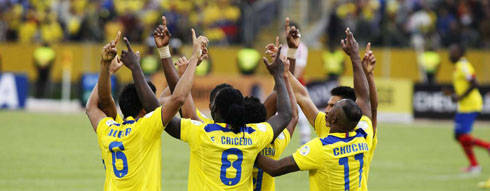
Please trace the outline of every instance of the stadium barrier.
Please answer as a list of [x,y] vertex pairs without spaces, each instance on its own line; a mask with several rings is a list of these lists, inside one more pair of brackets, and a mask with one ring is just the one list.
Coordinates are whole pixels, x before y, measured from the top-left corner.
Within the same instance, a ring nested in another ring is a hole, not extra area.
[[[93,89],[97,83],[99,74],[97,73],[84,73],[81,78],[80,81],[79,89],[80,97],[80,102],[82,107],[85,107],[86,104]],[[111,76],[111,93],[113,98],[118,98],[117,93],[119,88],[119,84],[116,76]]]
[[24,108],[26,104],[26,99],[28,95],[28,80],[27,75],[23,74],[5,73],[0,73],[0,109],[15,109]]
[[[413,107],[413,111],[416,118],[443,119],[453,119],[455,113],[457,109],[457,103],[451,101],[451,98],[443,94],[443,89],[453,87],[449,84],[436,85],[418,84],[414,84]],[[479,87],[479,90],[482,96],[483,100],[483,110],[477,119],[486,120],[490,120],[490,86],[484,85]]]
[[[100,68],[100,52],[103,44],[79,43],[66,43],[62,44],[53,44],[53,49],[58,53],[52,71],[52,81],[57,82],[62,79],[63,56],[65,52],[71,52],[72,58],[72,62],[70,70],[72,73],[71,78],[72,82],[77,82],[83,73],[90,72],[98,72]],[[402,78],[418,82],[420,78],[416,55],[414,49],[384,48],[377,48],[372,50],[376,54],[377,64],[374,75],[378,77]],[[27,73],[30,81],[35,80],[36,72],[33,62],[32,54],[38,45],[17,43],[0,43],[0,52],[2,59],[2,69],[4,72]],[[215,46],[210,46],[209,51],[210,57],[212,61],[212,75],[239,75],[239,70],[237,66],[237,52],[242,48],[237,46],[229,46],[225,47]],[[466,56],[475,68],[479,82],[484,83],[490,83],[490,53],[486,50],[468,50]],[[323,68],[323,50],[310,48],[308,56],[308,64],[305,69],[306,80],[313,79],[324,78],[326,74]],[[438,51],[441,57],[441,65],[436,77],[438,82],[446,83],[450,83],[452,79],[452,73],[454,66],[450,63],[447,49]],[[130,71],[124,67],[116,74],[121,83],[128,83],[132,81]],[[352,67],[348,58],[346,58],[344,75],[352,76]],[[268,76],[267,71],[263,64],[260,64],[257,70],[258,74]],[[139,50],[144,55],[146,49],[143,45],[134,44],[132,49]],[[191,46],[185,46],[182,52],[186,55],[190,55],[192,51]],[[125,48],[123,42],[118,45],[119,51]],[[266,44],[255,47],[261,52]]]
[[[378,121],[389,122],[398,122],[409,123],[413,121],[412,105],[413,85],[412,81],[406,79],[380,78],[376,78],[375,81],[378,94]],[[342,77],[340,80],[340,84],[343,85],[353,87],[353,81],[352,77]]]

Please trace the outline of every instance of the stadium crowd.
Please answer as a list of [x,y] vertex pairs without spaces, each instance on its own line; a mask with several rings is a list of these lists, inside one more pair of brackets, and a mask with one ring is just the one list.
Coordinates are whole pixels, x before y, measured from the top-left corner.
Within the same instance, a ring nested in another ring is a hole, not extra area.
[[[185,0],[146,0],[142,1],[132,0],[49,0],[43,1],[21,0],[1,0],[0,5],[0,41],[37,42],[82,41],[102,41],[109,39],[108,34],[113,34],[120,30],[134,42],[142,42],[151,36],[152,29],[158,24],[159,15],[164,14],[172,24],[168,26],[171,33],[185,42],[190,43],[188,32],[190,28],[195,28],[205,34],[212,44],[222,45],[240,43],[245,41],[240,29],[246,26],[243,20],[245,7],[263,0],[249,0],[245,1],[231,0],[212,0],[208,1],[200,0],[193,1]],[[369,39],[373,44],[377,45],[405,47],[410,45],[410,40],[413,35],[422,34],[427,41],[439,47],[446,47],[453,43],[460,42],[470,47],[490,47],[490,0],[435,0],[431,1],[417,0],[337,0],[332,2],[330,10],[331,14],[326,32],[327,38],[341,39],[344,27],[349,27],[358,34],[359,41],[364,43]],[[269,3],[268,6],[279,6],[279,3]],[[322,2],[310,1],[311,6]],[[250,30],[260,30],[259,26]]]

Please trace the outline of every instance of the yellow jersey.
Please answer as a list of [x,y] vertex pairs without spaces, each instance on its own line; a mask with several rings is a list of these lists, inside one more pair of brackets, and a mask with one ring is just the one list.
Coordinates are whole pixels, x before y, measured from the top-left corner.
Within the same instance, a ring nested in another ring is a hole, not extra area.
[[[285,128],[284,131],[280,134],[278,136],[274,141],[274,142],[268,145],[260,153],[265,156],[271,158],[275,160],[279,160],[282,153],[286,147],[289,143],[291,138],[289,131]],[[275,191],[275,178],[271,176],[256,166],[254,166],[253,175],[254,191]]]
[[316,115],[314,129],[318,137],[324,137],[328,136],[330,129],[331,128],[327,126],[326,117],[326,113],[322,112],[318,112],[317,117]]
[[153,191],[157,191],[161,190],[161,159],[162,155],[161,150],[161,135],[164,129],[161,117],[161,106],[154,111],[145,115],[144,117],[136,119],[129,117],[121,123],[117,123],[112,117],[106,117],[100,121],[97,128],[97,134],[99,147],[101,151],[106,176],[104,188],[105,191],[130,191],[138,190],[145,191],[149,190]]
[[[291,138],[289,131],[285,128],[284,131],[275,139],[273,143],[270,144],[259,153],[263,154],[263,155],[276,160],[279,160],[282,153],[286,147],[289,143]],[[261,169],[254,165],[253,173],[253,177],[254,191],[275,191],[275,178],[271,176],[265,172]],[[214,121],[208,118],[203,114],[196,108],[196,112],[199,118],[205,123],[214,123]]]
[[[470,80],[476,77],[474,69],[470,63],[464,58],[457,62],[455,66],[455,70],[453,74],[453,84],[456,95],[460,96],[466,92],[468,88],[469,88],[471,84]],[[462,113],[477,112],[481,112],[483,104],[482,97],[478,89],[476,88],[470,92],[470,94],[461,100],[458,101],[458,107],[457,111]]]
[[253,186],[252,173],[255,160],[259,152],[263,150],[266,146],[270,144],[273,138],[273,130],[269,123],[247,124],[246,128],[242,128],[241,132],[235,133],[229,128],[227,124],[222,123],[210,124],[188,119],[181,119],[181,140],[188,143],[190,147],[190,155],[188,190],[193,191],[200,191],[207,190],[211,191],[224,190],[238,190],[242,191],[246,190],[253,191]]
[[354,132],[344,133],[330,133],[326,136],[322,138],[318,137],[309,142],[304,145],[293,154],[293,157],[300,170],[309,170],[310,191],[328,191],[337,190],[342,191],[367,190],[367,180],[369,171],[369,167],[372,157],[374,151],[373,147],[376,143],[371,120],[367,117],[363,115]]

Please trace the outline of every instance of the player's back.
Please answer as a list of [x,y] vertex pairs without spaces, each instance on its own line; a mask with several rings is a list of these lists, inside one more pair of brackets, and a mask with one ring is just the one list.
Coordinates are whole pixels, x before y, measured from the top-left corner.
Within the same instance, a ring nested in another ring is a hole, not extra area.
[[[455,66],[455,70],[453,74],[453,84],[456,94],[459,96],[463,95],[471,85],[469,80],[476,77],[475,71],[471,64],[464,58],[457,62]],[[479,88],[475,88],[465,97],[461,100],[458,101],[458,112],[481,112],[483,104],[482,97],[478,89]]]
[[347,190],[352,191],[361,190],[361,184],[363,172],[365,169],[365,163],[368,159],[367,155],[369,151],[369,147],[366,140],[367,134],[363,129],[357,128],[355,132],[345,133],[330,133],[327,137],[314,139],[299,149],[294,155],[295,160],[301,170],[309,170],[310,176],[310,190],[315,191],[342,191]]
[[110,117],[102,119],[98,126],[97,131],[98,141],[101,152],[106,174],[105,187],[105,191],[138,190],[161,190],[161,141],[160,137],[163,130],[163,125],[161,121],[161,110],[159,107],[156,111],[148,114],[144,118],[135,119],[128,117],[123,123],[117,123]]
[[253,167],[257,154],[272,141],[273,135],[273,131],[269,123],[249,124],[238,133],[234,133],[228,125],[222,123],[212,124],[203,123],[186,119],[182,119],[181,124],[181,139],[189,143],[191,151],[189,174],[188,190],[253,190],[252,173]]

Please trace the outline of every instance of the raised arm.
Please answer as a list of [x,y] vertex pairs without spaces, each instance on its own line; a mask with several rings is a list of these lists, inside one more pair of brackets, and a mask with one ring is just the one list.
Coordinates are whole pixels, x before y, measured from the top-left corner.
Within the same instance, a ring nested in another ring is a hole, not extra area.
[[299,30],[294,26],[290,27],[290,20],[288,16],[285,20],[285,26],[287,45],[288,45],[287,58],[289,60],[290,64],[290,69],[291,73],[295,75],[295,77],[301,76],[304,71],[304,68],[297,68],[300,70],[296,71],[295,71],[297,67],[296,66],[296,53],[298,48],[300,44],[300,40],[301,34]]
[[299,119],[298,111],[298,107],[296,103],[296,99],[290,83],[289,76],[290,70],[288,69],[292,66],[289,64],[288,65],[289,60],[288,60],[285,65],[285,67],[284,74],[283,74],[286,87],[290,101],[291,105],[292,113],[292,117],[287,127],[287,129],[289,132],[290,136],[294,135],[293,134]]
[[315,105],[311,99],[311,98],[307,90],[294,76],[290,71],[289,76],[289,81],[291,84],[297,102],[301,108],[302,112],[304,113],[310,124],[314,127],[315,125],[315,120],[319,112],[318,108]]
[[166,26],[167,22],[165,16],[162,16],[162,25],[159,25],[154,31],[153,35],[155,43],[159,51],[162,66],[168,86],[170,90],[170,92],[173,92],[179,79],[179,76],[172,62],[169,45],[169,43],[171,35]]
[[90,95],[85,108],[86,110],[86,115],[87,115],[92,126],[94,131],[97,132],[98,122],[99,124],[100,120],[108,116],[98,107],[98,103],[99,97],[97,92],[98,90],[98,84],[96,84],[93,89]]
[[[97,132],[97,127],[100,120],[108,116],[105,112],[98,107],[101,105],[105,107],[114,107],[115,110],[115,103],[113,106],[109,103],[103,104],[98,103],[100,99],[99,94],[99,88],[107,88],[107,83],[109,84],[108,88],[110,88],[110,80],[104,80],[109,82],[105,82],[105,86],[98,82],[104,81],[103,77],[105,76],[100,73],[99,78],[97,83],[93,89],[90,95],[86,105],[86,114],[88,117],[95,132]],[[110,68],[113,68],[110,63],[116,57],[117,51],[115,47],[116,42],[112,41],[112,42],[104,46],[101,56],[101,73],[106,72],[106,77],[110,75]],[[103,98],[104,101],[113,103],[112,97],[110,97],[110,91],[109,93],[109,97]],[[100,92],[106,96],[107,92]],[[116,112],[113,113],[115,118]],[[117,71],[118,67],[114,67],[116,69]],[[111,108],[108,109],[111,110]]]
[[352,64],[353,69],[354,81],[354,89],[356,96],[356,102],[361,109],[364,115],[372,119],[370,101],[369,90],[369,86],[365,75],[363,69],[359,53],[359,46],[352,33],[348,27],[345,32],[347,37],[341,41],[342,46],[346,54],[350,56]]
[[117,51],[116,47],[122,33],[119,31],[115,39],[108,44],[104,46],[102,53],[101,64],[101,69],[99,74],[98,89],[97,94],[98,92],[98,105],[101,110],[109,117],[116,118],[117,112],[116,105],[112,97],[111,92],[112,88],[111,87],[111,82],[110,78],[112,73],[111,68],[114,65],[120,67],[122,63],[119,60],[117,56]]
[[206,37],[202,36],[196,37],[194,29],[192,29],[193,49],[193,53],[191,57],[188,65],[182,77],[178,82],[176,86],[175,90],[172,94],[169,101],[166,102],[162,107],[162,122],[166,127],[165,129],[167,133],[176,138],[180,139],[180,119],[173,118],[178,111],[184,104],[191,91],[195,71],[199,57],[202,55],[202,47],[205,47],[209,41]]
[[371,44],[369,42],[366,49],[365,57],[364,55],[362,62],[362,63],[369,87],[369,91],[371,108],[372,120],[373,128],[373,132],[376,133],[377,123],[377,114],[378,100],[376,87],[374,77],[374,70],[376,62],[376,60],[375,56],[371,50],[370,49]]
[[135,86],[137,91],[138,97],[141,101],[142,105],[146,112],[150,112],[154,110],[160,106],[159,102],[154,93],[148,85],[140,65],[140,58],[139,51],[134,52],[127,38],[125,36],[123,39],[126,45],[128,50],[122,50],[121,57],[122,62],[127,68],[131,70],[132,75]]
[[[181,109],[181,114],[182,118],[189,118],[193,120],[199,121],[203,122],[202,121],[197,114],[196,111],[192,96],[192,93],[190,93]],[[189,61],[185,56],[180,58],[179,58],[177,62],[176,63],[178,70],[179,76],[183,76],[184,73],[189,63]],[[202,55],[206,54],[207,56],[207,51],[203,51]],[[198,66],[201,60],[202,59],[199,59],[198,64]]]
[[284,69],[284,65],[281,59],[279,59],[280,55],[281,47],[279,47],[278,54],[271,65],[264,56],[263,60],[269,72],[273,77],[275,82],[275,86],[274,88],[277,93],[277,115],[273,116],[267,121],[272,127],[274,131],[274,139],[286,128],[289,123],[291,119],[292,114],[290,102],[288,94],[286,88],[283,75]]

